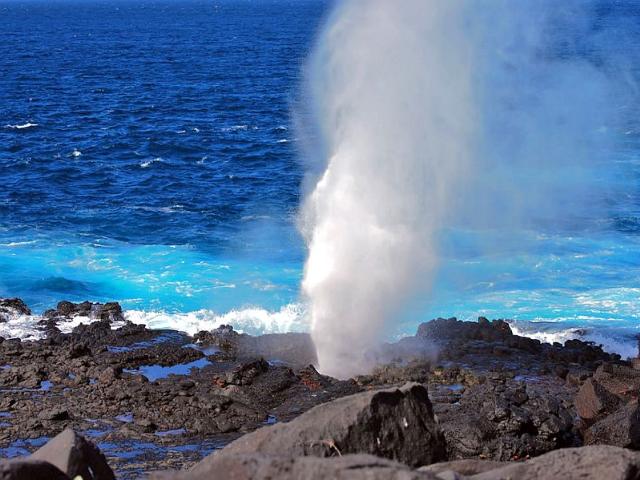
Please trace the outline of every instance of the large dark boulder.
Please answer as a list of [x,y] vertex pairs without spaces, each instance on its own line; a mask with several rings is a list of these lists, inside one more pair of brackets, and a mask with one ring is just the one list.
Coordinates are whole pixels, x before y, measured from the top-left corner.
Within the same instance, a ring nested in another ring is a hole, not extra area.
[[0,480],[70,480],[68,476],[66,475],[55,466],[49,463],[43,461],[26,458],[21,458],[12,460],[0,460]]
[[325,459],[310,457],[300,457],[294,458],[278,456],[267,456],[255,453],[240,455],[212,455],[197,464],[192,470],[185,472],[156,474],[151,476],[149,480],[319,480],[333,479],[338,480],[437,480],[432,473],[414,471],[405,465],[369,455],[347,455],[340,457]]
[[114,473],[108,465],[104,456],[95,445],[70,429],[66,429],[31,455],[31,459],[48,462],[67,474],[72,479],[80,475],[83,480],[115,480]]
[[366,453],[402,462],[411,466],[427,465],[445,459],[444,439],[435,420],[426,387],[413,383],[400,388],[367,392],[342,398],[317,406],[289,423],[262,428],[237,440],[226,447],[220,454],[236,454],[261,453],[271,455],[311,456],[326,457],[357,453]]
[[577,412],[580,417],[588,421],[595,420],[616,410],[620,405],[620,399],[615,395],[611,393],[595,379],[590,378],[585,381],[578,392],[575,398],[575,407]]
[[603,418],[590,427],[584,434],[585,444],[589,445],[604,444],[634,449],[640,449],[640,409],[636,402],[621,408],[614,413]]
[[472,480],[541,480],[638,480],[640,476],[640,453],[612,446],[590,446],[579,448],[560,449],[521,463],[512,463],[499,469],[472,476]]

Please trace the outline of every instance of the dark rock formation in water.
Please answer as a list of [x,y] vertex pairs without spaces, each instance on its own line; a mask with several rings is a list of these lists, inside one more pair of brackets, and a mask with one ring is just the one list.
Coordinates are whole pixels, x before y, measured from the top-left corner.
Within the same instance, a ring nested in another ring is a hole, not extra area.
[[0,322],[6,322],[13,317],[20,315],[31,315],[31,311],[25,303],[21,299],[15,298],[10,299],[0,299]]

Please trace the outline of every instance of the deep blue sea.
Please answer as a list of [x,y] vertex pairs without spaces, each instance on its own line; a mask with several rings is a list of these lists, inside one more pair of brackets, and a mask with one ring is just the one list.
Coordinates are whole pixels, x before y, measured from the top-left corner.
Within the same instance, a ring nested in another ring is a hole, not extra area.
[[[303,176],[292,113],[301,98],[301,72],[317,31],[330,7],[330,1],[312,0],[0,0],[0,297],[21,297],[38,313],[63,300],[120,301],[134,321],[192,331],[228,322],[251,333],[305,328],[305,309],[298,296],[306,248],[295,226]],[[616,174],[607,179],[616,193],[598,231],[522,233],[522,248],[488,256],[462,247],[446,250],[432,297],[397,333],[412,333],[419,322],[440,315],[470,319],[479,315],[517,319],[516,328],[549,340],[584,335],[626,354],[634,353],[634,336],[640,324],[640,133],[630,105],[624,106],[630,113],[611,161]],[[621,53],[629,51],[630,76],[635,79],[640,39],[640,17],[631,2],[606,2],[593,32],[610,32]],[[0,327],[0,335],[25,335],[32,333],[24,319]],[[623,23],[624,39],[613,35]]]

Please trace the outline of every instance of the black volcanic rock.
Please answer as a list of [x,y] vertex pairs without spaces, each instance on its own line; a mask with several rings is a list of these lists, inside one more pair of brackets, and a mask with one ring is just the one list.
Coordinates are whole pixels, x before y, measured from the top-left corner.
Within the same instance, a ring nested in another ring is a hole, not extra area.
[[262,357],[261,359],[242,364],[227,373],[225,380],[226,385],[237,385],[242,386],[251,384],[254,378],[268,371],[269,369],[269,364]]
[[467,389],[457,404],[437,413],[446,441],[449,460],[469,458],[484,458],[497,461],[504,461],[534,456],[559,448],[575,445],[578,440],[573,430],[573,417],[571,411],[561,402],[552,397],[536,393],[530,394],[525,385],[507,384],[500,382],[487,382]]
[[55,320],[67,320],[77,316],[89,317],[93,320],[102,320],[106,322],[121,322],[125,321],[121,306],[116,302],[109,302],[104,304],[98,303],[94,303],[86,301],[81,303],[74,303],[67,301],[62,301],[57,304],[56,309],[47,310],[43,315],[44,319]]
[[447,339],[451,338],[456,339],[499,340],[503,340],[513,335],[509,324],[503,320],[494,320],[490,322],[485,317],[480,317],[477,323],[459,321],[455,318],[445,319],[441,318],[424,323],[419,326],[417,331],[416,336],[436,339]]
[[21,299],[17,298],[12,298],[10,299],[0,299],[0,322],[6,322],[12,317],[20,315],[31,315],[31,311],[25,303]]
[[69,477],[53,465],[47,462],[28,458],[19,458],[11,460],[0,460],[0,479],[5,480],[71,480]]

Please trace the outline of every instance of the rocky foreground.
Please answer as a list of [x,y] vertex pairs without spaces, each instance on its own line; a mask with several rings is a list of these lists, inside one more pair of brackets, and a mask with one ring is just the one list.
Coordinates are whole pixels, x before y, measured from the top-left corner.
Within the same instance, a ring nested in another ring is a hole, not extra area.
[[[474,323],[441,318],[421,325],[415,336],[384,346],[377,355],[384,364],[369,374],[343,382],[320,374],[314,369],[315,357],[311,339],[305,334],[247,336],[226,326],[191,337],[176,331],[157,331],[126,322],[119,304],[61,303],[38,320],[44,340],[0,339],[0,458],[0,479],[77,479],[149,478],[158,479],[378,479],[509,479],[640,479],[640,436],[640,415],[637,402],[640,385],[640,363],[608,354],[598,346],[577,340],[551,345],[514,335],[506,322],[481,319]],[[0,300],[0,323],[16,315],[30,314],[28,307],[18,299]],[[80,314],[95,321],[61,334],[61,326]]]

